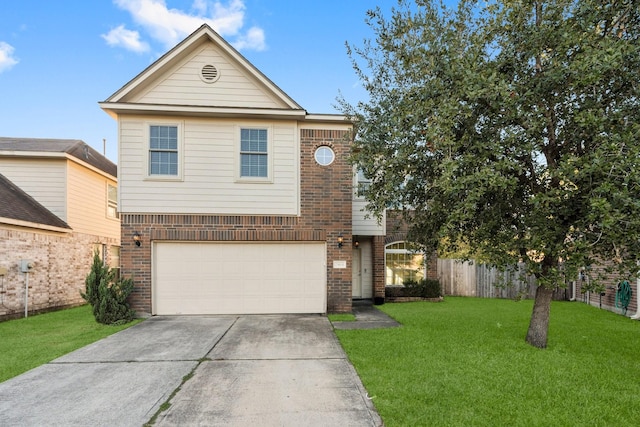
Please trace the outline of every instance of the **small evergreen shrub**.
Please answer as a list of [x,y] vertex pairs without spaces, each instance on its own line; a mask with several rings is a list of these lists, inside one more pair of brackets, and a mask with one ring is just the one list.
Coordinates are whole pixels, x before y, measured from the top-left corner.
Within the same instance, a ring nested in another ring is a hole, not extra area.
[[104,264],[97,251],[94,254],[91,270],[85,280],[85,293],[81,292],[81,296],[92,306],[94,316],[97,322],[111,325],[127,323],[134,319],[135,313],[130,307],[127,300],[133,289],[133,279],[115,278],[117,272]]

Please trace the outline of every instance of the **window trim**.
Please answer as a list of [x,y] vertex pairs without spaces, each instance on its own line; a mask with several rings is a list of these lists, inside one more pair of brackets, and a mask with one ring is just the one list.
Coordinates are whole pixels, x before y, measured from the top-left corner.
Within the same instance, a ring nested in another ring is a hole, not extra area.
[[[403,240],[399,240],[385,244],[384,251],[384,265],[385,277],[384,279],[385,287],[394,286],[403,288],[404,284],[397,284],[393,283],[389,284],[387,274],[387,254],[417,254],[422,255],[422,278],[418,280],[420,280],[427,277],[427,263],[426,254],[422,251],[418,250],[414,251],[406,248],[410,242]],[[389,246],[395,245],[401,243],[405,243],[405,249],[388,249]]]
[[[317,165],[321,166],[322,167],[327,167],[334,163],[335,159],[336,161],[336,157],[335,150],[330,145],[324,144],[315,148],[314,153],[314,159]],[[327,151],[331,153],[331,160],[328,162],[323,162],[318,159],[318,155],[321,151],[322,150],[329,150]]]
[[[118,188],[117,184],[113,186],[111,183],[107,183],[106,190],[106,218],[114,220],[119,220],[120,218],[118,206]],[[112,202],[110,198],[110,188],[115,188],[116,196],[115,202]],[[115,215],[110,215],[110,209],[111,207],[115,208]]]
[[[249,124],[244,125],[237,125],[235,131],[235,169],[235,181],[239,183],[259,183],[263,184],[268,183],[273,183],[273,168],[274,163],[273,158],[273,128],[271,125]],[[267,177],[246,176],[242,176],[241,153],[241,132],[246,129],[267,130]]]
[[355,181],[354,188],[355,195],[357,199],[364,199],[366,191],[371,187],[372,181],[371,179],[366,177],[362,169],[356,166],[355,173]]
[[[151,181],[183,181],[184,159],[184,122],[168,121],[150,121],[144,122],[145,130],[145,141],[143,146],[145,149],[143,156],[144,160],[143,164],[144,170],[144,180]],[[176,175],[156,175],[150,173],[150,157],[151,151],[150,130],[152,126],[173,126],[177,128],[177,151],[178,157],[177,166],[178,170]]]

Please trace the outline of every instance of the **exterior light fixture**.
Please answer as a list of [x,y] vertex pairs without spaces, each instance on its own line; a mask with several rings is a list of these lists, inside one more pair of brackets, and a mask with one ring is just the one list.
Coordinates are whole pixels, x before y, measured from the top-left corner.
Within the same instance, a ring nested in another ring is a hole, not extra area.
[[133,239],[135,243],[136,246],[140,247],[141,245],[141,236],[136,230],[133,234]]
[[356,240],[354,243],[354,246],[357,250],[359,247],[359,241]]
[[338,248],[342,248],[343,244],[343,238],[342,233],[340,233],[337,238],[337,244]]

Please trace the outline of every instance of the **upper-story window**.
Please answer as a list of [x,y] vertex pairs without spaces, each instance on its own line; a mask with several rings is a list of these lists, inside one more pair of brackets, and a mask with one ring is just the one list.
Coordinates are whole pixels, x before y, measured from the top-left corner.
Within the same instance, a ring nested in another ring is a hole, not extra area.
[[149,136],[149,176],[157,176],[178,177],[178,172],[179,157],[178,148],[178,127],[170,125],[151,125]]
[[364,197],[364,195],[369,188],[371,184],[371,181],[365,174],[361,169],[358,169],[356,174],[357,180],[356,193],[358,197]]
[[109,184],[107,186],[107,217],[116,219],[119,218],[118,210],[117,193],[117,187]]
[[240,178],[269,178],[268,157],[268,134],[267,129],[243,128],[240,131]]

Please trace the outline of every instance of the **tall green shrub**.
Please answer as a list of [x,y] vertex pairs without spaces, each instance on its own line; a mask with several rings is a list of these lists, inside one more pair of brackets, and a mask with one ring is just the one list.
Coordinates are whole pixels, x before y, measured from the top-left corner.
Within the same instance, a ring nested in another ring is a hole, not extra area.
[[106,266],[96,250],[94,255],[91,269],[85,280],[85,293],[80,294],[92,307],[94,316],[97,322],[105,324],[121,324],[129,322],[135,317],[135,313],[129,306],[127,299],[133,289],[133,283],[132,279],[115,278],[116,274],[114,270]]

